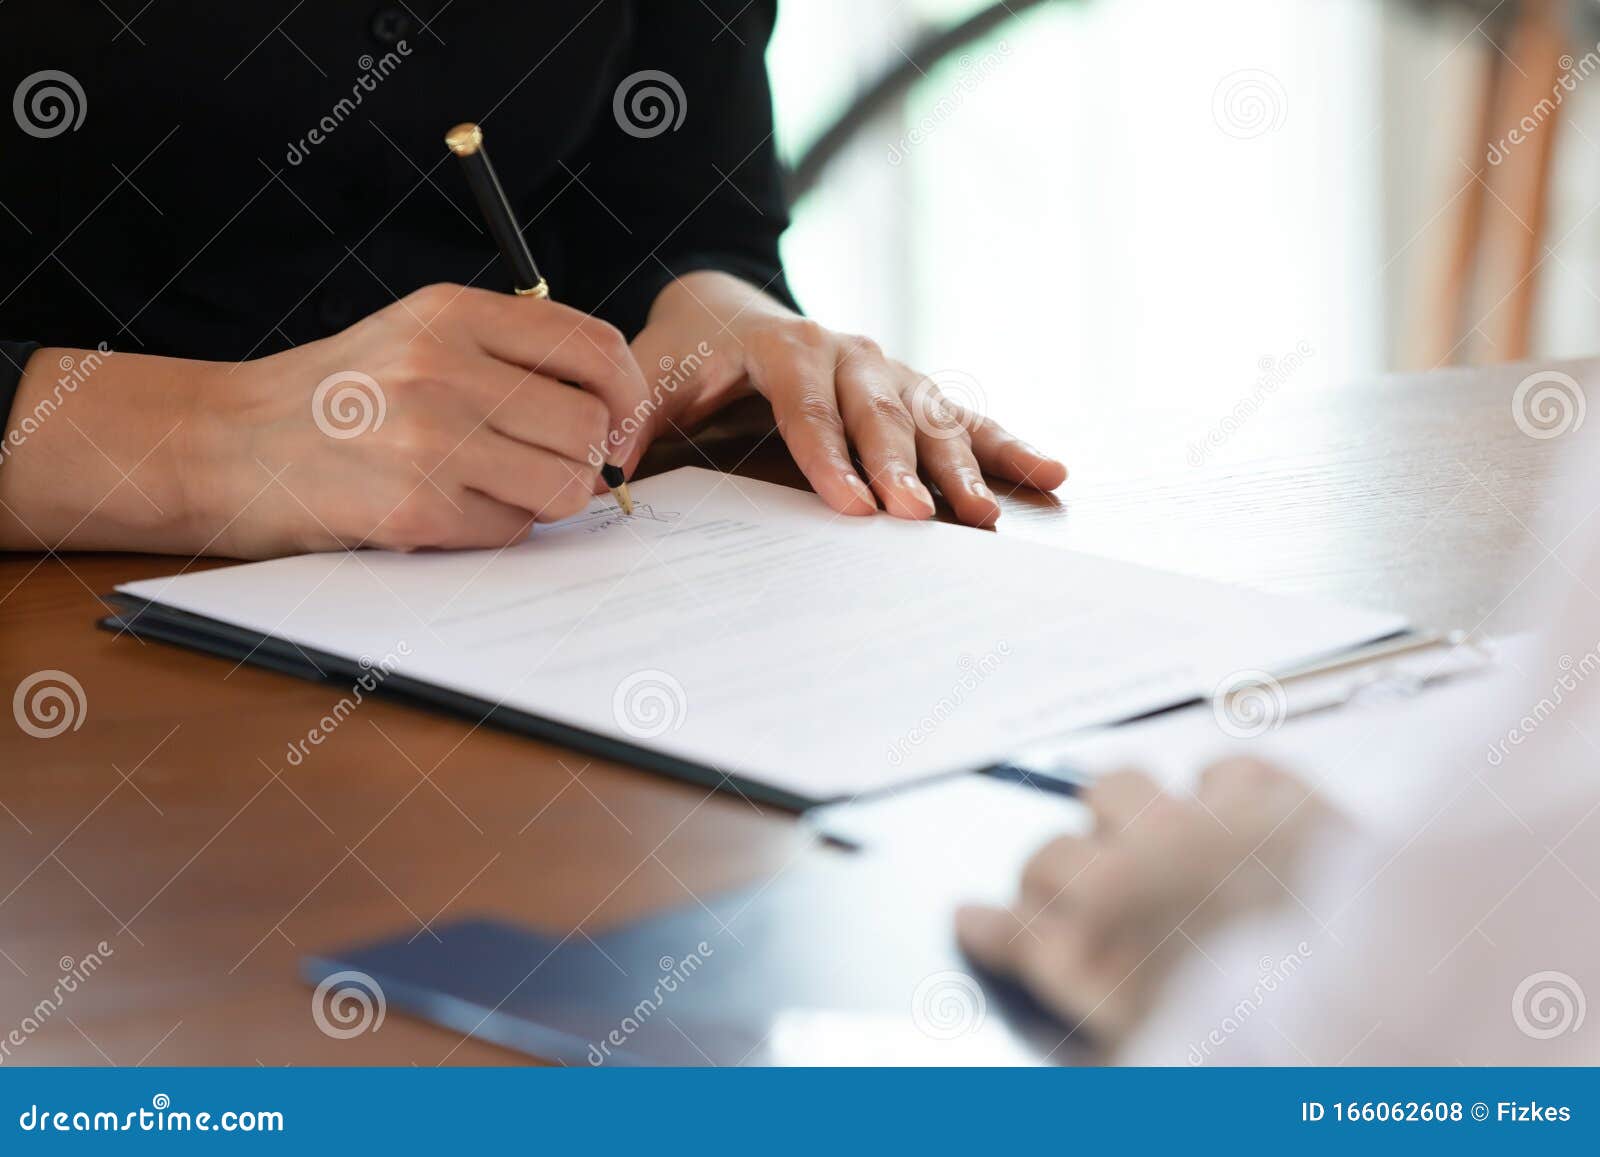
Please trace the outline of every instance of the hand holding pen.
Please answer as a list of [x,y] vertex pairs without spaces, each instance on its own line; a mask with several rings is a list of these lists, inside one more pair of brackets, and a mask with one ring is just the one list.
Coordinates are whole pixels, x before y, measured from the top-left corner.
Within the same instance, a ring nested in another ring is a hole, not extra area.
[[[539,271],[484,147],[482,129],[471,122],[454,126],[445,137],[447,145],[461,161],[464,172],[488,227],[512,275],[515,295],[543,300],[550,297],[548,283]],[[631,514],[634,506],[620,465],[607,463],[602,466],[602,477],[625,514]]]

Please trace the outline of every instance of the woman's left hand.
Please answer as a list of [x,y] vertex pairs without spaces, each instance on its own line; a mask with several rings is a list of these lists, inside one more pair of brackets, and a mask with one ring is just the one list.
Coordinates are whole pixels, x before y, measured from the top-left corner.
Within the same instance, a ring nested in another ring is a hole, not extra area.
[[963,523],[988,527],[1000,516],[1000,506],[984,474],[1039,491],[1055,490],[1066,478],[1066,466],[1006,432],[1000,425],[944,396],[937,382],[887,357],[871,339],[835,332],[789,311],[742,281],[724,274],[706,272],[679,279],[659,296],[646,328],[633,343],[635,358],[658,394],[690,359],[696,362],[694,386],[662,398],[657,413],[647,420],[639,448],[674,425],[684,428],[752,390],[771,403],[779,432],[811,485],[830,507],[845,515],[866,515],[881,508],[898,517],[923,520],[934,513],[934,500],[922,478],[934,484]]

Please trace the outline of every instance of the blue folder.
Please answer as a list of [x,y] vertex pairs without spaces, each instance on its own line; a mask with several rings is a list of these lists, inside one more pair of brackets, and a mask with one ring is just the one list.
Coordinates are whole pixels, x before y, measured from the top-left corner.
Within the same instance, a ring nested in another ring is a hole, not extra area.
[[438,937],[411,934],[306,959],[302,975],[313,985],[339,973],[361,974],[382,993],[386,1006],[551,1062],[575,1065],[1000,1064],[1062,1063],[1082,1059],[1083,1034],[1055,1020],[1019,988],[983,974],[959,952],[952,935],[952,912],[963,893],[958,868],[943,875],[921,858],[836,853],[814,856],[760,884],[719,895],[600,934],[535,931],[488,919],[467,920],[436,928]]

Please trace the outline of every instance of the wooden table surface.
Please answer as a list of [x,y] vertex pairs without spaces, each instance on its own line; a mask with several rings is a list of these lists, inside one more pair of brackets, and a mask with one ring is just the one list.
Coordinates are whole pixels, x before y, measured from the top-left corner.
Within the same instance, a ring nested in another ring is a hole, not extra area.
[[[7,698],[36,671],[66,671],[84,688],[78,729],[40,740],[5,718],[0,737],[0,1052],[3,1063],[180,1064],[504,1063],[522,1058],[395,1014],[378,1031],[336,1040],[319,1031],[296,966],[301,954],[479,912],[576,935],[784,870],[808,856],[839,854],[810,848],[790,815],[443,715],[372,700],[299,766],[289,766],[285,750],[345,692],[97,630],[98,597],[119,582],[175,572],[186,560],[128,555],[0,555],[0,690]],[[1238,398],[1184,405],[1103,391],[1074,402],[1020,396],[996,412],[1069,459],[1074,475],[1057,499],[1011,497],[999,532],[1281,591],[1310,592],[1407,613],[1419,624],[1487,629],[1525,622],[1532,611],[1505,599],[1516,583],[1516,559],[1565,439],[1528,437],[1512,418],[1511,394],[1530,366],[1387,379],[1334,389],[1241,389]],[[730,433],[658,455],[654,467],[705,461],[780,482],[798,479],[775,440]],[[104,942],[109,950],[96,973],[38,1016],[60,978]],[[1584,362],[1567,370],[1593,379],[1597,366]]]

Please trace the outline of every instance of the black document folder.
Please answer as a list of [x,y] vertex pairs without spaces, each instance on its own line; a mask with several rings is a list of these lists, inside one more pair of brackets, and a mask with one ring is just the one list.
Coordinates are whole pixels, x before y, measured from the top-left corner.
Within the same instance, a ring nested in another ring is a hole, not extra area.
[[[652,748],[578,728],[552,719],[395,673],[376,685],[375,693],[561,745],[601,759],[623,763],[714,789],[734,791],[752,800],[797,812],[827,800],[806,797]],[[244,662],[309,680],[347,686],[368,673],[358,662],[133,596],[113,593],[104,599],[116,612],[100,621],[101,628],[153,641],[174,644],[237,662]]]

